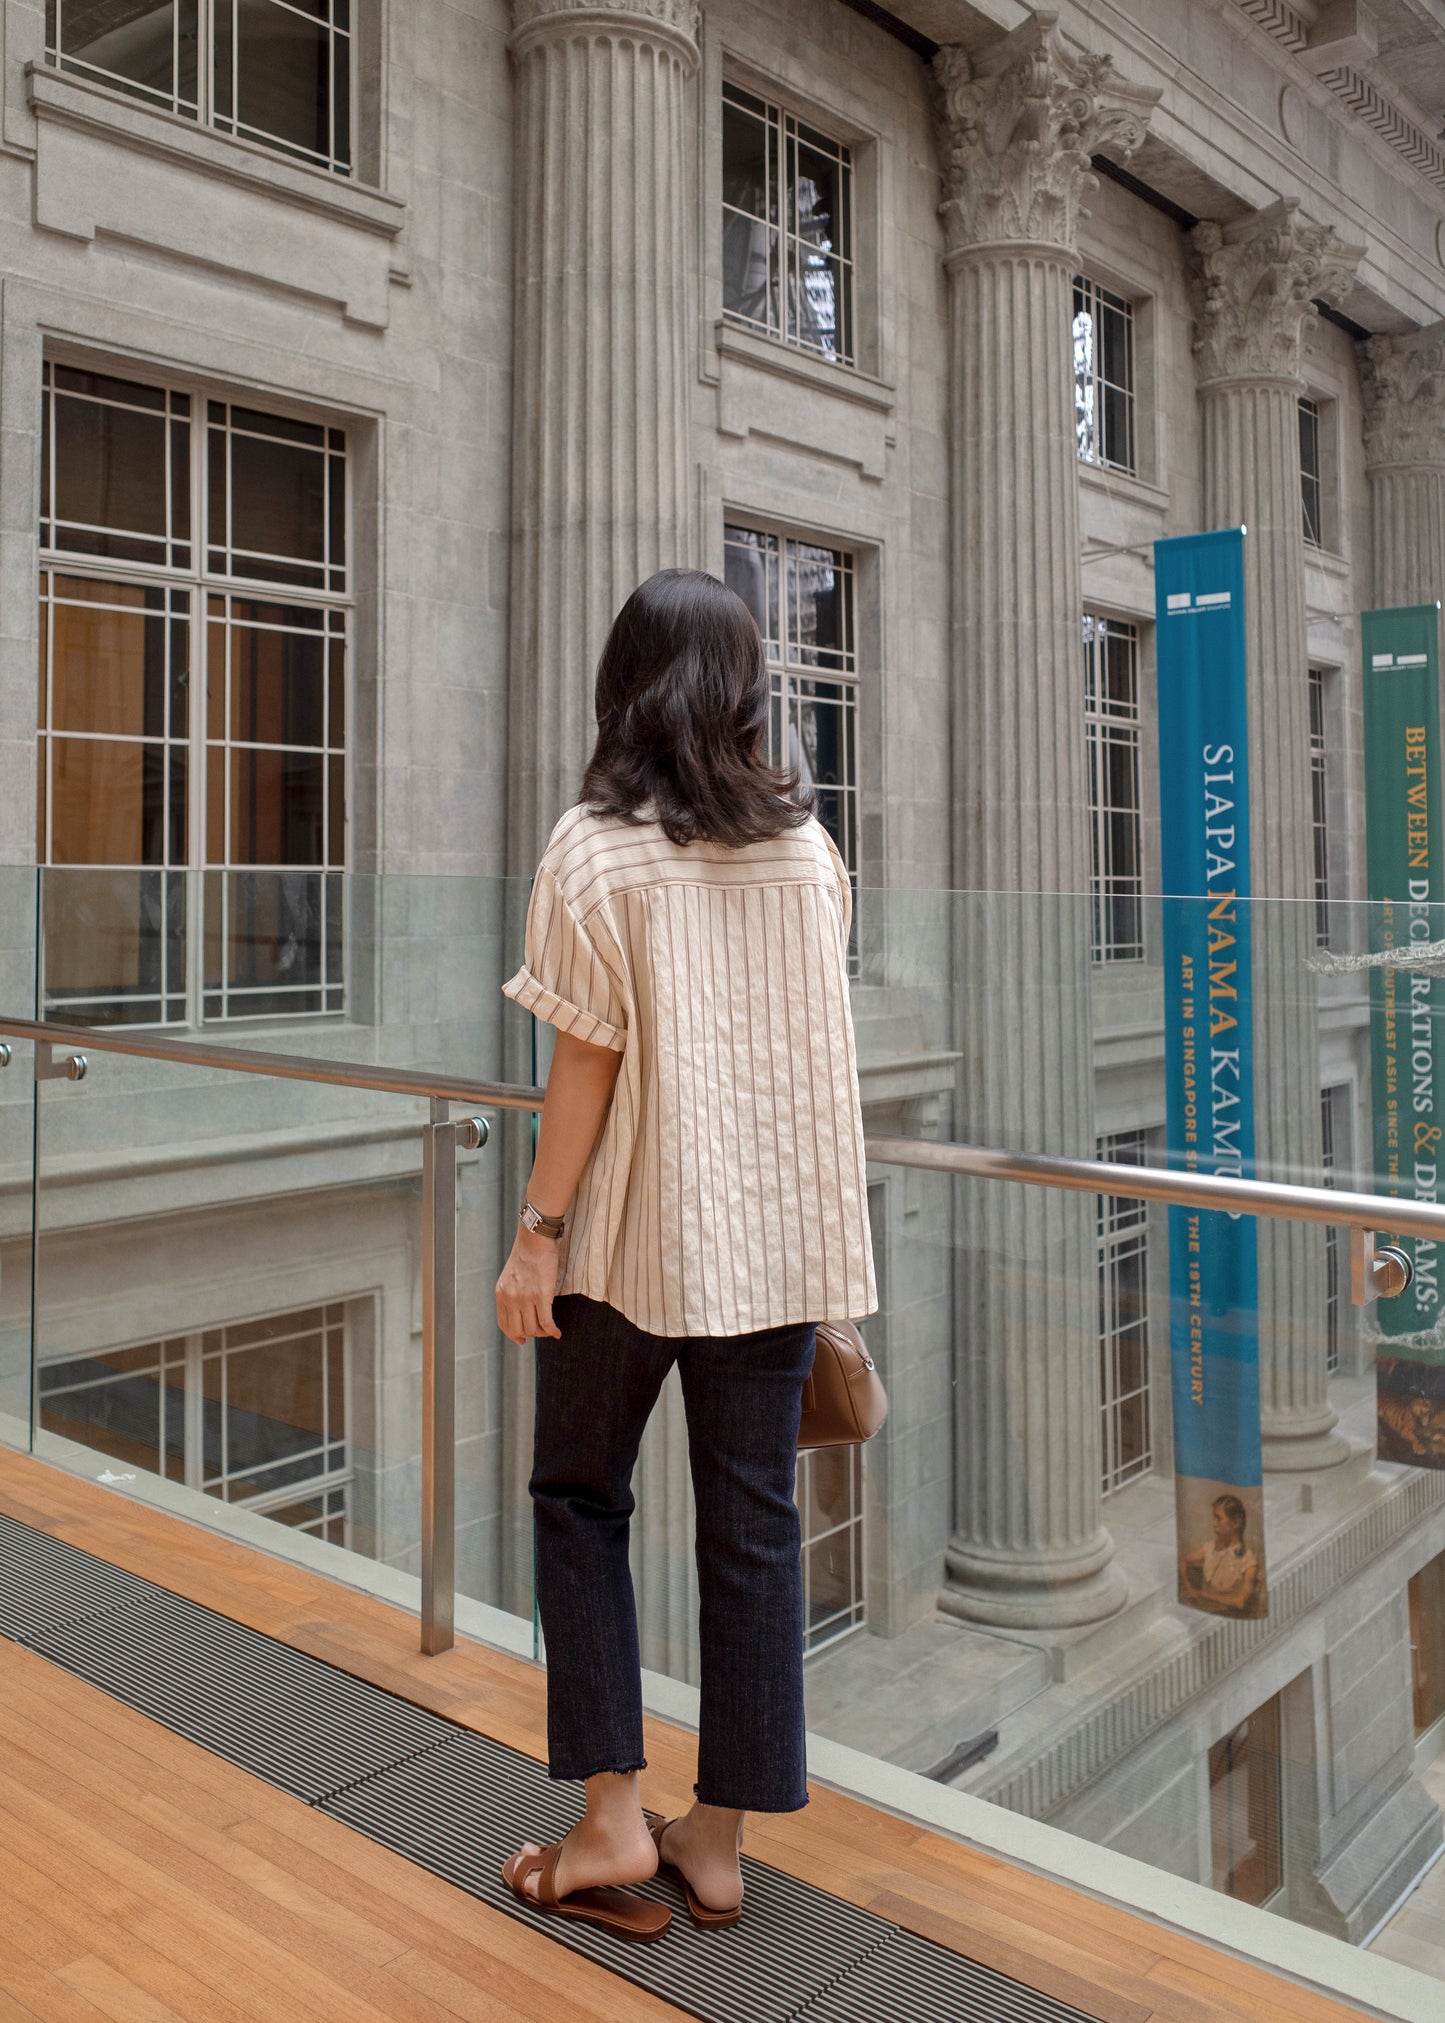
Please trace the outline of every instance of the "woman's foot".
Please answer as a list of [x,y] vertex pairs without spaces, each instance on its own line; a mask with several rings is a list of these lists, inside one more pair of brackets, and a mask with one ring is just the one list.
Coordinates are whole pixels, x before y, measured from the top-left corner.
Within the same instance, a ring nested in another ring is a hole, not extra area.
[[736,1909],[742,1903],[744,1888],[739,1859],[744,1815],[730,1810],[696,1804],[688,1814],[671,1821],[659,1839],[661,1858],[681,1871],[702,1905],[709,1910],[724,1912]]
[[[555,1874],[555,1886],[560,1897],[582,1889],[606,1886],[625,1887],[649,1880],[657,1871],[657,1852],[639,1811],[634,1832],[619,1831],[611,1821],[606,1826],[585,1817],[565,1835]],[[535,1899],[538,1879],[533,1874],[523,1886],[526,1894]],[[540,1851],[536,1843],[527,1842],[520,1851],[529,1855]]]

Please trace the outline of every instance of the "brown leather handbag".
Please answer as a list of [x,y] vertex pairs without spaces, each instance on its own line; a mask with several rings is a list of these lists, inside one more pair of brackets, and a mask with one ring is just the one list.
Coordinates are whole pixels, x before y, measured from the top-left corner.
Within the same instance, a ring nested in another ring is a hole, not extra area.
[[865,1442],[873,1436],[887,1419],[888,1397],[861,1334],[851,1321],[821,1322],[817,1325],[815,1361],[804,1388],[798,1444],[799,1450]]

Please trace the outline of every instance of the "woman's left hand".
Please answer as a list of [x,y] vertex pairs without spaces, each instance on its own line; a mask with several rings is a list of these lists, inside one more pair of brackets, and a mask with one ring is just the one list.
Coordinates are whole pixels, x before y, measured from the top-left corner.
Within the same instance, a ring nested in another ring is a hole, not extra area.
[[560,1339],[560,1330],[553,1319],[552,1305],[560,1278],[559,1246],[555,1239],[519,1227],[511,1253],[495,1287],[498,1327],[506,1337],[519,1344],[542,1335]]

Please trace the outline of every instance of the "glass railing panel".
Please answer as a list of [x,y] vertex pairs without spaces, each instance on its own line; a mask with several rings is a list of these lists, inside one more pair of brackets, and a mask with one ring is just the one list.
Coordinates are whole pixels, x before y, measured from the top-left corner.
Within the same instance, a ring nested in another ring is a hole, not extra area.
[[[128,1057],[95,1049],[81,1081],[44,1080],[39,1103],[36,1288],[31,1367],[36,1455],[414,1607],[422,1559],[422,1163],[427,1104],[410,1097]],[[456,1568],[459,1593],[502,1607],[498,1529],[501,1404],[493,1323],[480,1291],[495,1246],[495,1150],[458,1152],[456,1420],[443,1437],[457,1440]],[[530,1601],[511,1642],[529,1639]]]
[[[11,1041],[9,1066],[0,1069],[0,1442],[23,1446],[29,1437],[33,1143],[33,1088],[28,1049]],[[33,1018],[36,995],[37,885],[33,868],[0,866],[0,1016]],[[0,1048],[8,1044],[0,1033]]]

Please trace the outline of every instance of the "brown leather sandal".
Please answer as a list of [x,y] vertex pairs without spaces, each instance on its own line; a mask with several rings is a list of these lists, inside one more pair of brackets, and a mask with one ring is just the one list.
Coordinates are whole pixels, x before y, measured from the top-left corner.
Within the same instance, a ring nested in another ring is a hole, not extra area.
[[665,1858],[662,1852],[662,1838],[674,1819],[647,1815],[648,1830],[658,1850],[659,1870],[668,1874],[678,1882],[683,1890],[689,1912],[695,1925],[704,1929],[725,1929],[736,1925],[742,1917],[742,1904],[723,1910],[716,1910],[702,1903],[685,1874],[678,1866]]
[[[577,1890],[560,1897],[555,1889],[555,1872],[562,1845],[558,1842],[543,1846],[537,1854],[517,1852],[502,1866],[502,1878],[517,1899],[529,1908],[587,1922],[627,1940],[650,1941],[663,1937],[671,1922],[671,1913],[665,1906],[634,1896],[624,1888],[602,1886]],[[537,1879],[535,1896],[525,1887],[534,1875]]]

